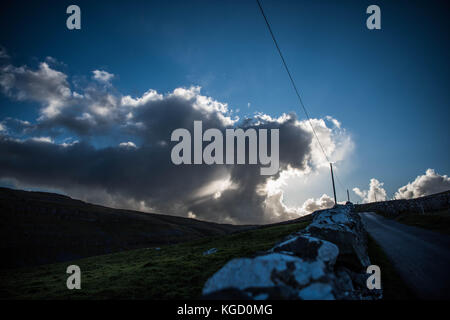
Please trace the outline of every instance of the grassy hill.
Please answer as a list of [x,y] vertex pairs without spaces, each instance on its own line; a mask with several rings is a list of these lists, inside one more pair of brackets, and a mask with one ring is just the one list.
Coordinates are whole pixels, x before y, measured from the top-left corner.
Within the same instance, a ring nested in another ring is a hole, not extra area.
[[408,213],[400,215],[394,219],[397,221],[412,226],[424,228],[433,231],[445,234],[450,235],[450,210],[448,209],[446,210],[428,212],[425,214]]
[[[251,256],[268,249],[287,235],[306,227],[312,219],[311,215],[294,220],[268,226],[239,226],[210,223],[192,219],[108,208],[90,204],[61,195],[38,192],[29,192],[0,188],[0,246],[2,253],[0,272],[0,299],[199,299],[204,282],[232,258]],[[383,267],[385,299],[402,299],[411,297],[382,251],[373,241],[369,241],[369,254],[373,263]],[[80,266],[82,274],[82,290],[67,290],[66,285],[66,267],[72,264]],[[217,252],[210,255],[202,255],[205,251],[215,247]],[[23,267],[10,269],[22,265]]]
[[0,188],[0,249],[2,253],[0,268],[28,266],[72,260],[85,257],[145,247],[158,246],[200,239],[206,237],[224,235],[239,231],[255,228],[255,226],[241,226],[206,222],[188,218],[116,209],[91,204],[58,194],[39,192],[31,192]]
[[[309,221],[296,223],[270,226],[235,234],[164,246],[160,248],[145,248],[92,257],[69,262],[8,270],[0,270],[0,299],[164,299],[197,299],[201,297],[201,291],[206,280],[231,259],[254,255],[261,251],[267,250],[284,237],[307,226]],[[372,262],[383,269],[383,280],[384,298],[390,300],[402,300],[415,298],[396,272],[381,248],[369,237],[369,255]],[[72,264],[78,265],[81,269],[81,290],[67,290],[66,285],[66,267]],[[209,255],[202,255],[205,251],[216,247],[217,252]]]
[[[0,298],[5,299],[194,299],[200,297],[202,288],[206,280],[232,258],[251,256],[258,252],[270,249],[273,245],[284,237],[307,226],[309,222],[277,225],[259,228],[255,230],[172,245],[162,246],[159,251],[155,248],[146,248],[87,258],[70,262],[45,265],[41,266],[0,271]],[[81,269],[81,290],[67,290],[66,285],[67,276],[66,267],[72,264],[77,264]],[[202,255],[205,251],[215,247],[218,252],[208,255]]]

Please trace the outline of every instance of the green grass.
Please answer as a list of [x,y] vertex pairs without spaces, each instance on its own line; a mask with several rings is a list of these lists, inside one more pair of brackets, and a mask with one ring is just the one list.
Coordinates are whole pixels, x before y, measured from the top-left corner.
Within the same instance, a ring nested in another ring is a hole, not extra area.
[[371,260],[372,264],[379,266],[381,271],[381,281],[383,292],[383,300],[408,300],[416,298],[412,292],[400,277],[390,261],[382,249],[370,235],[368,235],[368,254]]
[[424,214],[417,214],[407,213],[399,215],[395,220],[402,223],[413,226],[428,229],[432,231],[439,232],[445,234],[450,234],[450,214],[448,210],[447,211],[435,212],[428,212]]
[[[194,299],[200,297],[202,288],[206,280],[232,258],[250,256],[258,252],[270,249],[273,245],[284,237],[307,226],[308,222],[268,227],[250,231],[174,245],[162,246],[160,251],[153,248],[134,250],[82,259],[74,261],[28,268],[0,271],[0,298],[5,299]],[[81,290],[67,290],[66,285],[67,276],[66,267],[72,264],[78,265],[81,269]],[[218,248],[217,253],[203,257],[203,252],[212,248]]]

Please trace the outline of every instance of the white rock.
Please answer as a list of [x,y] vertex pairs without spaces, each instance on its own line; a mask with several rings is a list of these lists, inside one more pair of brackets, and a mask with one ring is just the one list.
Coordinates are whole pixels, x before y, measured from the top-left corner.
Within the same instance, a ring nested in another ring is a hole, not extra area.
[[272,271],[282,272],[288,269],[287,263],[292,263],[295,268],[291,272],[295,280],[299,285],[303,286],[314,280],[318,279],[325,275],[325,265],[322,261],[308,262],[304,261],[300,258],[280,253],[271,253],[266,255],[256,257],[252,259],[248,258],[233,259],[212,276],[206,283],[203,289],[203,294],[207,294],[227,288],[233,288],[241,290],[254,287],[262,288],[275,286],[281,283],[274,283],[272,279]]
[[339,250],[337,246],[334,244],[330,242],[323,240],[322,242],[322,246],[319,248],[318,253],[318,258],[326,263],[328,263],[332,265],[334,265],[339,254]]

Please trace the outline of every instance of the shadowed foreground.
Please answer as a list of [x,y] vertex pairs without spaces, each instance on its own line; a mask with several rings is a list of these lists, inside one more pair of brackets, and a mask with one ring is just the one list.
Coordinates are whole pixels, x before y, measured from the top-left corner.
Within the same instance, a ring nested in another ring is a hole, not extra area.
[[[236,257],[251,256],[261,251],[267,250],[284,237],[291,233],[303,229],[309,222],[273,226],[226,236],[211,238],[180,244],[164,246],[160,248],[149,248],[134,250],[94,257],[63,263],[11,270],[0,270],[0,299],[192,299],[199,298],[205,281],[228,261]],[[81,290],[68,290],[66,286],[66,267],[72,264],[77,264],[81,269]],[[213,248],[218,249],[215,253],[207,255],[202,254]]]
[[208,222],[182,217],[148,213],[110,208],[83,202],[63,195],[41,192],[32,192],[0,188],[0,248],[2,255],[0,262],[0,268],[8,268],[29,266],[67,261],[126,250],[177,243],[201,239],[207,237],[224,235],[239,231],[251,229],[255,226],[241,226]]
[[423,299],[450,299],[450,237],[446,235],[415,227],[405,225],[392,220],[384,218],[374,213],[360,213],[362,220],[367,231],[381,247],[392,262],[395,268],[406,284],[412,289],[416,296]]

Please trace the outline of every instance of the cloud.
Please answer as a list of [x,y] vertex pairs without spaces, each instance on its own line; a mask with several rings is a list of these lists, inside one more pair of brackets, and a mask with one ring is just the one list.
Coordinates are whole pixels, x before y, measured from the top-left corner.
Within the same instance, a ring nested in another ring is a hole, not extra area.
[[129,142],[123,142],[119,144],[119,147],[130,148],[137,148],[137,147],[133,142],[127,141]]
[[361,190],[357,187],[353,188],[353,191],[361,198],[363,203],[373,202],[378,201],[384,201],[387,199],[387,195],[385,190],[383,187],[384,183],[381,182],[374,178],[373,177],[370,181],[369,186],[369,190]]
[[8,54],[7,53],[6,49],[1,46],[0,47],[0,59],[8,59],[10,58]]
[[190,211],[189,210],[188,215],[187,217],[192,219],[196,219],[197,217],[195,214]]
[[45,59],[45,61],[49,66],[54,67],[66,67],[68,66],[64,63],[53,57],[49,56],[48,55]]
[[410,199],[424,196],[445,191],[450,190],[450,178],[446,175],[440,175],[436,173],[434,169],[428,169],[424,175],[419,175],[415,180],[400,188],[398,190],[395,194],[395,199]]
[[42,62],[37,70],[32,70],[25,66],[20,67],[16,67],[12,65],[7,65],[0,68],[0,87],[5,95],[20,101],[34,101],[39,102],[43,106],[42,113],[45,117],[52,117],[57,115],[61,112],[61,108],[67,105],[72,94],[67,81],[67,76],[63,73],[52,69],[46,62]]
[[8,117],[0,121],[0,131],[4,131],[9,133],[11,135],[21,135],[25,133],[30,129],[34,127],[33,126],[30,122]]
[[[228,104],[202,94],[200,87],[176,88],[171,92],[163,94],[151,89],[137,97],[121,94],[111,86],[98,86],[97,78],[74,91],[67,75],[50,67],[43,61],[36,70],[8,65],[0,70],[0,89],[12,99],[36,102],[42,106],[35,121],[27,123],[21,120],[8,118],[0,122],[7,130],[0,133],[0,178],[15,181],[17,187],[36,187],[53,189],[83,200],[110,206],[148,211],[156,211],[213,221],[232,223],[269,223],[295,218],[315,208],[321,208],[330,204],[329,197],[324,195],[318,200],[309,199],[303,207],[289,207],[284,203],[282,186],[287,177],[312,174],[319,168],[328,166],[313,136],[309,124],[292,113],[274,117],[261,113],[242,119],[232,116]],[[202,120],[203,129],[216,128],[223,132],[228,128],[280,129],[280,172],[273,176],[260,176],[260,165],[174,165],[169,156],[175,143],[170,141],[171,132],[178,128],[185,128],[192,132],[194,120]],[[335,126],[330,129],[324,119],[311,119],[327,153],[339,157],[343,156],[342,148],[352,144],[344,130]]]
[[114,77],[114,74],[110,73],[106,71],[100,70],[94,70],[93,72],[92,70],[93,75],[93,79],[97,80],[97,81],[105,83],[109,83]]
[[319,198],[317,199],[311,198],[305,201],[302,207],[302,211],[306,213],[310,213],[315,211],[318,210],[332,208],[334,205],[334,200],[329,196],[325,194],[324,194]]
[[[420,175],[412,182],[410,182],[406,185],[399,188],[394,197],[396,199],[411,199],[450,190],[450,177],[436,173],[434,169],[427,169],[424,175]],[[363,203],[378,201],[384,201],[387,199],[386,192],[383,187],[383,183],[380,182],[374,178],[370,180],[369,190],[361,190],[357,187],[352,190],[362,199]]]
[[336,119],[330,116],[326,116],[326,119],[331,122],[334,123],[332,124],[338,128],[341,128],[341,123]]
[[48,143],[52,143],[54,142],[52,138],[48,137],[33,137],[29,139],[36,142]]

